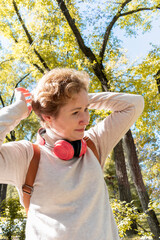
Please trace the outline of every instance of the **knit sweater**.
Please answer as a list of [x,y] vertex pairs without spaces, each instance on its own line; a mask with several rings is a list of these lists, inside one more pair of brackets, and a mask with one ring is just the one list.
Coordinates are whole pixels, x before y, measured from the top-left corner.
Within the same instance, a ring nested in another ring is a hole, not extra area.
[[[103,120],[84,133],[95,143],[101,162],[101,166],[89,147],[82,157],[75,157],[68,161],[64,161],[54,156],[50,149],[45,146],[40,146],[41,152],[40,162],[34,185],[34,190],[31,199],[26,228],[26,239],[31,240],[119,240],[118,231],[109,202],[109,198],[107,189],[103,175],[103,168],[107,157],[113,148],[133,124],[142,112],[144,103],[142,96],[129,94],[105,92],[103,93],[97,93],[89,94],[89,108],[94,109],[99,109],[110,110],[113,112]],[[23,204],[22,185],[24,184],[26,175],[33,153],[32,143],[25,140],[2,144],[7,133],[12,130],[20,121],[26,117],[27,111],[27,104],[20,100],[13,104],[0,110],[0,182],[16,186],[19,193],[21,203]],[[44,136],[47,142],[52,145],[61,137],[49,129],[46,129],[46,135]]]

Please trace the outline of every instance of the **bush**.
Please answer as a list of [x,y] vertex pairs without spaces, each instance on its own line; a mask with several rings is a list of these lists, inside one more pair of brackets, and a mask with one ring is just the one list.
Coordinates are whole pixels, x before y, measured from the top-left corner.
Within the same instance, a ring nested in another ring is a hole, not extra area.
[[5,200],[1,203],[1,209],[3,209],[3,211],[1,214],[0,226],[2,230],[3,236],[3,237],[7,237],[8,240],[11,240],[13,236],[18,236],[20,240],[24,240],[25,238],[25,231],[26,219],[23,215],[21,206],[18,199],[10,199],[12,198]]
[[111,202],[111,205],[119,231],[119,235],[122,239],[123,238],[126,236],[126,232],[131,229],[132,224],[135,223],[137,224],[137,234],[141,236],[150,237],[152,240],[152,235],[150,231],[146,230],[146,227],[144,227],[144,219],[146,219],[147,215],[144,213],[140,213],[137,208],[137,207],[134,206],[133,201],[130,203],[126,203],[125,201],[113,200],[115,201]]

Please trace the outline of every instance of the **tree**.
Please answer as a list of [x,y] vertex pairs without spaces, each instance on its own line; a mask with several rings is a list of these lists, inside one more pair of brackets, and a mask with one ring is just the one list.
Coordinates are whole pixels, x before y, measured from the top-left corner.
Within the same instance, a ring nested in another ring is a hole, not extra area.
[[121,139],[117,145],[119,147],[115,147],[114,150],[114,157],[116,168],[116,174],[118,178],[118,181],[119,189],[122,189],[118,192],[120,192],[120,200],[122,201],[131,202],[132,198],[131,196],[130,185],[128,180],[127,171],[125,165],[125,158],[123,150],[122,141]]
[[18,239],[24,239],[25,235],[25,231],[26,219],[25,219],[21,210],[21,207],[18,199],[7,199],[2,202],[1,205],[4,210],[2,214],[3,218],[1,218],[0,223],[0,228],[1,226],[3,236],[8,238],[6,239],[10,240],[13,239],[12,237],[18,234],[18,235],[20,238]]
[[[120,2],[118,1],[111,2],[105,6],[105,10],[101,15],[101,5],[95,1],[93,2],[98,6],[93,10],[98,12],[97,18],[93,18],[93,13],[91,18],[88,17],[89,13],[89,9],[87,9],[87,14],[80,14],[79,1],[65,1],[60,0],[43,2],[45,1],[31,2],[10,0],[7,4],[1,1],[1,30],[3,35],[10,40],[9,50],[2,61],[7,64],[12,62],[12,67],[14,63],[19,66],[19,72],[25,72],[25,74],[30,73],[30,77],[27,77],[27,81],[22,82],[27,87],[34,83],[45,72],[54,67],[61,66],[77,67],[79,69],[84,69],[90,72],[92,78],[91,89],[95,89],[112,90],[130,91],[134,92],[135,82],[132,86],[132,80],[135,80],[135,74],[131,81],[125,81],[130,72],[136,72],[136,68],[128,69],[126,76],[121,76],[121,69],[116,70],[113,64],[117,59],[121,58],[123,54],[120,50],[120,43],[114,34],[113,29],[117,26],[126,29],[127,34],[131,35],[136,33],[132,30],[142,26],[146,32],[151,26],[149,17],[146,13],[148,12],[156,14],[160,9],[159,1],[154,1],[154,4],[144,0],[140,2],[129,0]],[[84,34],[85,26],[83,18],[85,15],[85,23],[90,24],[93,28],[91,33]],[[137,132],[143,132],[144,137],[144,131],[142,131],[144,125],[141,118],[137,123],[138,131],[136,130],[136,136],[138,136]],[[110,79],[107,71],[109,64],[112,66],[112,78]],[[11,75],[12,82],[19,73],[15,70],[15,76]],[[9,72],[3,69],[2,79]],[[104,21],[100,26],[97,25],[101,19],[101,16]],[[5,89],[3,97],[8,94]],[[106,16],[106,12],[111,14]],[[142,92],[139,88],[137,92]],[[7,67],[11,67],[10,63]],[[6,97],[6,104],[8,100]],[[100,82],[101,86],[97,83]],[[144,89],[142,83],[142,89]]]
[[154,233],[154,237],[153,238],[157,239],[159,238],[160,232],[159,223],[155,213],[152,209],[150,211],[149,208],[149,197],[145,186],[143,181],[141,171],[138,162],[138,158],[136,152],[135,146],[130,129],[125,136],[124,139],[125,147],[132,176],[134,182],[143,208],[144,212],[147,212],[147,219],[152,233]]

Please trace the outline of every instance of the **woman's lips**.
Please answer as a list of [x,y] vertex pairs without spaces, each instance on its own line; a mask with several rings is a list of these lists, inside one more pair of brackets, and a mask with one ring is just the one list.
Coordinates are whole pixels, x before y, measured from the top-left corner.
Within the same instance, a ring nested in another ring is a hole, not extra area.
[[75,131],[82,132],[84,132],[85,129],[75,129]]

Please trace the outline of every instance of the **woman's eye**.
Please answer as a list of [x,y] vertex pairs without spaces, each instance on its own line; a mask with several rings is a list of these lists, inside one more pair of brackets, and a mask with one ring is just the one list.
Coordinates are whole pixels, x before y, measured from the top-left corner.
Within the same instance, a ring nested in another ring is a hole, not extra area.
[[88,108],[85,108],[85,112],[89,111],[88,110]]
[[76,115],[78,114],[78,112],[74,112],[71,114]]

